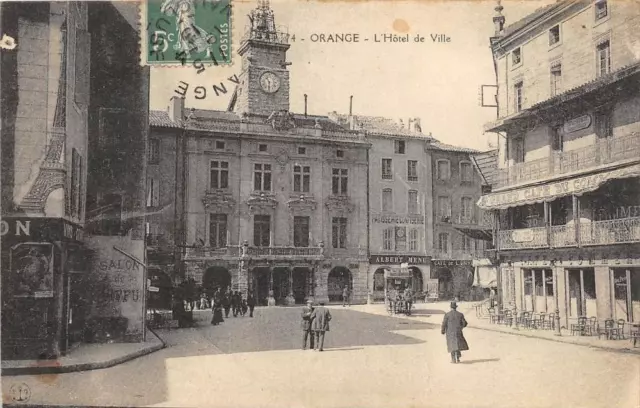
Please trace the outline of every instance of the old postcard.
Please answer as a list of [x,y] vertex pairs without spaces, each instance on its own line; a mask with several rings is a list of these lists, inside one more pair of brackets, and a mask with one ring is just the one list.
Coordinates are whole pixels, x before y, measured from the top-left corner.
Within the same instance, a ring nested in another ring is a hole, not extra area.
[[7,405],[225,407],[416,407],[640,407],[640,3],[635,0],[338,1],[320,0],[142,0],[138,1],[0,2],[1,213],[0,218],[2,402]]

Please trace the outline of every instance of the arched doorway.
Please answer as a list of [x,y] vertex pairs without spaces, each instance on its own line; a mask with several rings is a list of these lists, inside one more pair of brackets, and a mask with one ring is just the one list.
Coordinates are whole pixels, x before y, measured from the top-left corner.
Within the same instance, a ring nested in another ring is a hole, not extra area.
[[292,284],[293,288],[293,294],[296,304],[304,304],[305,300],[311,296],[313,291],[313,281],[312,272],[310,268],[306,267],[295,267],[293,269],[292,276],[293,280]]
[[267,267],[256,267],[251,270],[251,284],[250,289],[254,292],[258,305],[267,305],[268,299],[269,291],[271,287],[270,276],[270,269]]
[[412,277],[412,290],[414,294],[421,293],[422,293],[424,289],[423,284],[423,276],[422,271],[418,268],[414,266],[413,266],[408,269],[411,271]]
[[289,268],[283,267],[274,267],[273,270],[273,286],[272,284],[273,295],[277,304],[284,304],[285,300],[288,295],[290,291],[290,272]]
[[153,309],[162,309],[171,310],[171,298],[173,287],[172,281],[168,274],[159,269],[149,269],[149,278],[151,282],[151,286],[158,288],[158,292],[149,292],[148,308]]
[[327,284],[328,284],[328,297],[330,302],[338,302],[342,301],[342,295],[344,287],[347,286],[351,290],[353,286],[352,274],[348,268],[340,266],[336,266],[329,272]]
[[203,276],[203,282],[202,284],[203,290],[208,296],[212,296],[216,289],[220,288],[223,293],[230,288],[231,284],[231,275],[227,269],[223,267],[218,266],[214,266],[206,270]]
[[438,280],[438,294],[440,300],[448,300],[453,298],[453,283],[452,274],[450,270],[446,268],[441,268],[436,271],[436,276]]
[[373,301],[385,301],[385,268],[378,268],[373,275]]

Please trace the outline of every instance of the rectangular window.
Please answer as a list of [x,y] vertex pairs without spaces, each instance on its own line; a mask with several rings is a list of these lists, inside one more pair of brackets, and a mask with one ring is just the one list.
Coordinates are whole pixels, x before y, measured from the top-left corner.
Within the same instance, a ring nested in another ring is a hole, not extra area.
[[451,202],[449,197],[447,196],[441,196],[439,197],[438,198],[438,209],[441,220],[443,220],[446,218],[450,218],[451,216]]
[[403,227],[396,226],[395,229],[395,251],[402,252],[406,251],[406,243],[407,239],[406,234],[406,227],[402,226]]
[[254,215],[254,246],[261,247],[266,247],[270,246],[270,215]]
[[147,178],[147,198],[146,203],[147,207],[159,207],[159,183],[157,179],[151,178]]
[[382,192],[382,211],[385,212],[389,212],[393,211],[393,194],[392,189],[383,189]]
[[418,230],[414,228],[413,228],[409,230],[409,251],[412,252],[416,252],[419,250],[418,247]]
[[596,51],[597,57],[597,76],[599,77],[610,73],[611,68],[610,55],[610,42],[607,40],[597,45]]
[[418,166],[418,162],[415,160],[408,160],[407,163],[407,177],[408,181],[418,181],[418,172],[417,170]]
[[160,154],[160,140],[156,138],[150,138],[149,141],[149,163],[153,164],[159,162]]
[[512,55],[512,63],[514,66],[519,64],[522,62],[522,58],[521,49],[519,48],[517,48],[513,50]]
[[343,195],[347,195],[348,179],[348,169],[337,169],[333,168],[332,171],[332,192],[334,196]]
[[339,158],[343,158],[344,156],[344,151],[342,150],[336,150],[336,157]]
[[382,159],[382,179],[391,179],[393,178],[392,171],[392,159]]
[[553,45],[559,43],[560,41],[560,29],[559,25],[556,25],[549,30],[549,45]]
[[447,160],[438,160],[437,163],[437,179],[440,180],[449,180],[450,176],[450,162]]
[[221,150],[225,149],[225,142],[223,141],[216,141],[215,144],[215,148],[219,150]]
[[524,162],[525,155],[524,150],[524,139],[520,137],[521,138],[514,138],[513,140],[513,144],[514,162],[516,163],[520,163]]
[[473,177],[472,164],[468,162],[463,162],[460,164],[461,182],[468,183],[469,183],[473,181]]
[[310,217],[306,216],[294,216],[294,247],[308,247],[309,245],[310,219]]
[[408,193],[408,213],[411,214],[419,214],[418,207],[418,191],[414,190],[410,190]]
[[210,189],[224,189],[228,188],[229,165],[228,162],[220,161],[210,161]]
[[210,214],[209,227],[209,246],[213,248],[223,248],[227,246],[227,214]]
[[448,233],[439,233],[438,238],[438,250],[443,253],[448,253],[448,245],[449,247],[448,239]]
[[395,141],[395,153],[398,154],[405,154],[405,141]]
[[305,155],[306,153],[306,147],[298,147],[298,154],[301,155]]
[[596,112],[595,117],[595,129],[596,135],[600,138],[607,138],[613,136],[613,129],[611,117],[611,111],[607,110]]
[[608,15],[608,7],[607,0],[597,0],[594,5],[595,13],[595,19],[596,21],[600,20],[604,18]]
[[347,234],[347,218],[337,217],[332,218],[332,244],[333,248],[346,248]]
[[266,152],[268,147],[267,144],[259,144],[259,151],[262,152]]
[[559,125],[552,128],[552,149],[553,151],[562,152],[564,147],[564,139],[563,126]]
[[557,63],[551,66],[550,74],[550,78],[551,96],[554,96],[562,92],[562,67],[561,63]]
[[461,219],[462,223],[472,223],[473,215],[473,199],[470,197],[462,197],[461,202]]
[[466,252],[470,252],[473,251],[473,241],[469,236],[463,235],[462,236],[462,247],[461,249]]
[[293,181],[294,187],[293,185],[294,192],[310,192],[310,166],[306,166],[294,165],[294,177]]
[[394,228],[390,227],[389,228],[385,228],[383,231],[383,250],[388,251],[392,250],[393,246],[393,229]]
[[523,102],[523,83],[522,81],[517,83],[514,86],[514,108],[515,112],[519,112],[522,110]]
[[254,191],[271,191],[271,164],[254,164]]

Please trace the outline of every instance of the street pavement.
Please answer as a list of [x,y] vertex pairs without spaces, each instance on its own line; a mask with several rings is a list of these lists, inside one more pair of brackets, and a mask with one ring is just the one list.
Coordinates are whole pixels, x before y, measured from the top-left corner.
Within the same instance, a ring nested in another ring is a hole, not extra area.
[[199,327],[159,332],[169,347],[157,352],[111,368],[87,372],[52,375],[2,377],[4,402],[10,402],[11,386],[26,384],[30,390],[29,404],[200,407],[493,407],[623,407],[636,408],[640,406],[640,356],[468,328],[464,331],[471,350],[462,354],[462,364],[451,364],[439,325],[420,321],[416,318],[401,318],[377,315],[340,307],[332,307],[331,331],[326,336],[324,353],[301,350],[300,308],[257,308],[255,317],[231,317],[218,327],[209,325],[210,311],[196,311]]

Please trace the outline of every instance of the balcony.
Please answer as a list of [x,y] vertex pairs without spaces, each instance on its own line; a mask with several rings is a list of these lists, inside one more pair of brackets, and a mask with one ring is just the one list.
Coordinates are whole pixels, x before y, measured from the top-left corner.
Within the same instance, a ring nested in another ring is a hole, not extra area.
[[244,257],[245,259],[282,260],[290,259],[295,260],[307,259],[318,260],[322,259],[324,248],[320,247],[302,247],[274,246],[270,247],[236,246],[229,246],[224,248],[196,247],[186,248],[185,260],[205,259],[209,258],[218,259],[226,259]]
[[495,188],[501,188],[518,184],[543,180],[554,176],[579,172],[584,172],[605,165],[629,159],[637,159],[640,155],[640,131],[621,137],[615,137],[602,140],[592,145],[574,150],[562,152],[554,152],[551,156],[517,164],[504,169],[498,169],[495,181]]
[[544,227],[498,231],[498,249],[503,250],[551,248],[562,248],[580,246],[606,245],[636,243],[640,242],[640,217],[633,217],[612,220],[585,222],[579,223],[579,241],[576,236],[576,224],[549,227],[549,231]]

